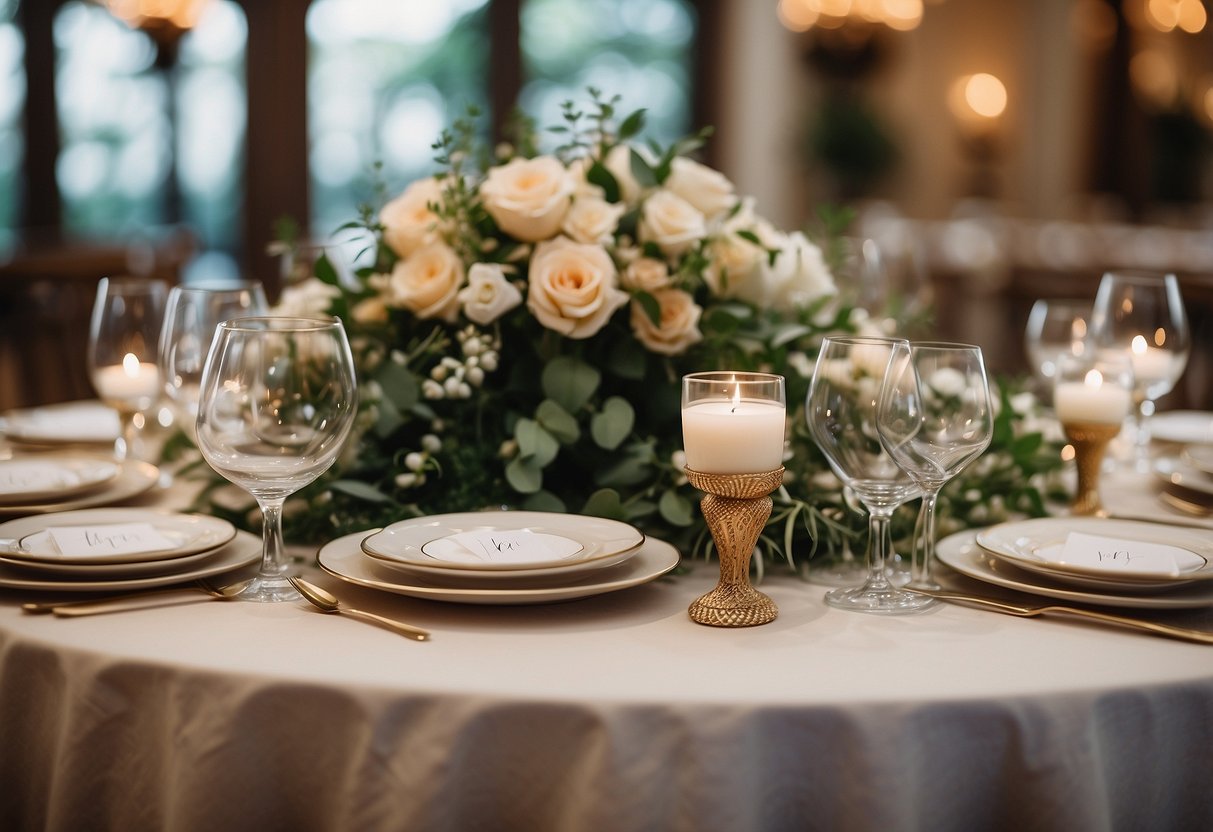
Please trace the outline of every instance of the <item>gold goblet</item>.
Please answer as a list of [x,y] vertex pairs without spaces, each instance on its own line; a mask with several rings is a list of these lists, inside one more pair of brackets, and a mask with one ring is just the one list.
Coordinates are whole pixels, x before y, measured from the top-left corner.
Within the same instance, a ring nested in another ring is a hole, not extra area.
[[717,550],[721,576],[717,586],[691,604],[688,610],[690,618],[700,624],[724,627],[744,627],[768,623],[777,617],[778,609],[774,601],[749,583],[748,572],[752,551],[772,509],[770,494],[781,484],[784,468],[752,474],[713,474],[684,469],[691,484],[706,493],[701,508]]
[[1103,511],[1099,491],[1100,472],[1109,442],[1118,435],[1129,410],[1133,380],[1132,368],[1127,354],[1104,352],[1092,359],[1081,356],[1064,356],[1059,360],[1054,389],[1054,407],[1066,437],[1074,448],[1077,473],[1077,490],[1070,512],[1077,515],[1100,515]]
[[1065,436],[1074,448],[1077,477],[1077,485],[1075,497],[1071,505],[1071,513],[1075,515],[1090,516],[1103,514],[1103,509],[1099,491],[1100,473],[1109,442],[1121,432],[1121,424],[1112,425],[1082,422],[1063,422],[1062,426]]

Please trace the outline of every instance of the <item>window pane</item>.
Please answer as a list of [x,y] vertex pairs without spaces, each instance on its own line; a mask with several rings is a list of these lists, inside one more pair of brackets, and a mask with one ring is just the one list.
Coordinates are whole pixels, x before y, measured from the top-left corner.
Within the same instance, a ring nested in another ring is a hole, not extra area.
[[358,206],[375,200],[373,166],[382,162],[381,180],[392,194],[412,180],[434,172],[432,144],[449,123],[463,114],[469,102],[484,107],[487,72],[487,0],[315,0],[308,11],[307,24],[310,51],[308,83],[312,228],[319,236],[329,236],[341,224],[357,216]]
[[24,153],[21,119],[26,93],[26,84],[23,64],[24,42],[21,32],[15,24],[16,0],[0,0],[0,245],[4,244],[10,233],[19,223],[18,210],[21,198],[19,174]]
[[522,9],[522,42],[524,69],[529,80],[524,87],[520,103],[541,129],[561,123],[560,106],[565,100],[586,101],[586,87],[596,87],[606,96],[622,95],[621,107],[626,113],[643,107],[648,110],[646,136],[666,143],[690,131],[690,106],[691,48],[697,20],[688,0],[525,0]]

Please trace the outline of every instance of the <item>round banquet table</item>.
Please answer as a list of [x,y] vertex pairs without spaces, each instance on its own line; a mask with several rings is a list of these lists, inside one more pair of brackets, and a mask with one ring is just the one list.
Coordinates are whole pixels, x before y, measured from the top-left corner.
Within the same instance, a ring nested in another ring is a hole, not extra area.
[[[432,629],[433,641],[420,644],[358,621],[319,613],[301,602],[269,605],[200,601],[79,619],[23,615],[18,592],[0,595],[0,828],[8,830],[697,830],[1213,829],[1213,648],[1065,619],[1020,619],[947,604],[914,616],[879,617],[825,607],[822,587],[788,576],[763,581],[782,611],[774,623],[753,629],[712,629],[691,623],[685,607],[715,582],[713,564],[644,586],[580,601],[529,607],[455,605],[388,595],[315,575],[345,601]],[[1113,506],[1161,515],[1144,482],[1120,479],[1105,489]],[[1163,616],[1213,630],[1213,611],[1200,610]]]

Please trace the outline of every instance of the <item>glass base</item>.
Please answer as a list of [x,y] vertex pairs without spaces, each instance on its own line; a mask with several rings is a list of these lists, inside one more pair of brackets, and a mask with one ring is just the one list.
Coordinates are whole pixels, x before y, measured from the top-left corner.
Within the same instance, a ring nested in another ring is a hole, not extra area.
[[805,579],[810,582],[821,585],[836,587],[854,587],[863,583],[867,576],[867,568],[862,560],[851,557],[817,563],[812,560],[809,561],[805,570]]
[[942,585],[933,580],[911,580],[903,586],[906,590],[911,591],[919,589],[929,591],[939,591],[943,589]]
[[290,583],[285,576],[277,577],[256,576],[248,584],[233,600],[243,601],[266,602],[294,601],[303,598]]
[[927,609],[936,603],[934,598],[894,587],[875,588],[864,586],[850,589],[837,589],[826,593],[824,597],[827,604],[837,608],[867,613],[891,615],[915,613]]

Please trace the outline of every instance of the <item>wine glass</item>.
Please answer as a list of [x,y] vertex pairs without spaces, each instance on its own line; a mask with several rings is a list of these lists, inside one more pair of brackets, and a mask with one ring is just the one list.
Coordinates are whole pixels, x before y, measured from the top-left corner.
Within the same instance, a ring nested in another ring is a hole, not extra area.
[[984,452],[992,440],[994,416],[982,352],[977,346],[939,342],[914,342],[895,345],[880,396],[877,421],[881,442],[896,463],[906,471],[922,491],[920,545],[915,544],[910,589],[940,589],[932,576],[936,535],[935,520],[938,495],[944,485]]
[[1191,342],[1187,318],[1177,279],[1173,274],[1160,275],[1137,273],[1108,272],[1103,276],[1096,297],[1089,337],[1094,349],[1129,351],[1134,376],[1135,466],[1140,471],[1149,471],[1148,449],[1149,437],[1148,418],[1155,410],[1154,402],[1171,390],[1186,366]]
[[93,386],[102,401],[117,411],[120,417],[121,431],[115,445],[115,456],[120,460],[139,459],[145,456],[141,435],[145,412],[154,406],[161,394],[160,372],[157,363],[159,337],[167,289],[164,283],[143,278],[120,277],[100,279],[90,321],[87,361]]
[[242,281],[222,286],[176,286],[169,292],[159,344],[160,365],[165,393],[171,404],[178,424],[194,440],[198,408],[199,388],[203,366],[219,322],[239,317],[265,315],[269,310],[262,284],[257,281]]
[[348,340],[340,319],[253,317],[220,322],[202,373],[197,421],[197,442],[204,458],[218,473],[254,496],[263,514],[263,556],[259,574],[237,598],[262,601],[294,600],[300,597],[288,581],[281,531],[281,510],[286,497],[316,479],[333,464],[353,425],[357,404],[356,376]]
[[1025,346],[1032,369],[1045,385],[1052,386],[1060,355],[1083,355],[1092,312],[1091,300],[1067,299],[1040,299],[1035,302],[1030,312],[1025,331]]
[[896,507],[920,494],[918,487],[882,446],[877,425],[877,407],[881,386],[895,345],[908,344],[905,340],[862,337],[827,337],[822,343],[807,396],[806,417],[810,432],[842,484],[850,487],[869,512],[868,572],[863,586],[827,591],[825,602],[836,607],[873,613],[892,614],[915,612],[934,603],[931,597],[895,587],[886,573],[886,561],[891,548],[889,522]]

